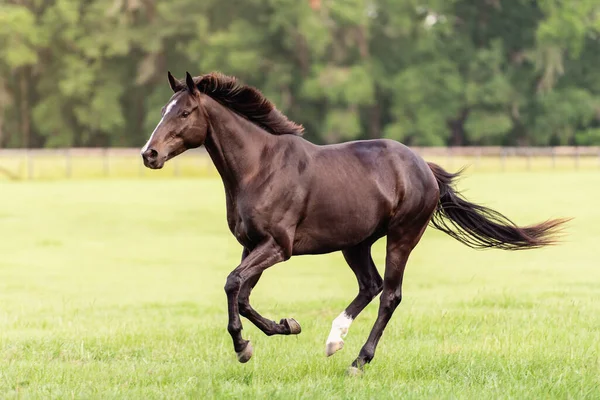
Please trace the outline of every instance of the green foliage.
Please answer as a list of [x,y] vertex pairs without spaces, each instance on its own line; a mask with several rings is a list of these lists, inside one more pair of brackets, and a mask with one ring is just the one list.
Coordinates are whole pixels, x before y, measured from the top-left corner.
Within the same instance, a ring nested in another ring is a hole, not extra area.
[[[556,90],[546,95],[542,96],[538,103],[540,108],[539,116],[536,118],[534,138],[546,142],[553,138],[561,144],[567,144],[574,135],[576,136],[581,127],[589,127],[596,117],[596,111],[598,108],[598,104],[594,104],[595,100],[587,90],[570,88],[560,90]],[[585,131],[590,128],[584,128]]]
[[325,126],[325,132],[330,141],[335,142],[342,140],[354,139],[360,132],[360,122],[357,113],[352,110],[332,110],[327,115]]
[[496,112],[490,112],[475,110],[469,116],[466,122],[465,127],[469,134],[471,140],[483,142],[482,144],[490,144],[498,141],[498,138],[510,131],[513,126],[513,123],[510,117],[506,113]]
[[0,49],[3,61],[10,68],[14,68],[35,63],[37,61],[36,46],[36,36],[35,19],[31,12],[25,8],[9,5],[0,5],[0,35],[3,45]]
[[20,2],[10,0],[0,5],[0,146],[139,146],[157,123],[160,108],[169,97],[165,71],[170,70],[181,77],[187,69],[196,75],[216,70],[239,77],[243,82],[256,86],[286,114],[306,127],[308,139],[322,143],[349,139],[387,137],[415,145],[525,144],[537,145],[598,143],[595,132],[600,125],[600,68],[600,8],[597,1],[524,0],[475,2],[468,0],[363,0],[341,1],[284,0],[218,1],[60,0]]
[[589,129],[578,131],[575,135],[576,144],[585,146],[586,145],[596,145],[596,146],[600,145],[600,128],[593,128]]

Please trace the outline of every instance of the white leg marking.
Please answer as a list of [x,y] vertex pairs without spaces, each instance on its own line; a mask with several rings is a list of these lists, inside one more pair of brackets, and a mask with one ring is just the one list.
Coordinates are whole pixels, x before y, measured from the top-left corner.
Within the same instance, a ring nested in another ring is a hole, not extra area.
[[148,150],[149,145],[153,138],[155,133],[164,120],[166,116],[177,102],[177,100],[174,100],[168,104],[165,110],[165,112],[163,116],[152,133],[150,137],[147,142],[141,150],[141,153],[143,153],[147,150]]
[[343,339],[346,335],[350,326],[353,321],[354,320],[343,311],[332,323],[332,327],[326,343],[326,352],[327,356],[330,356],[339,350],[343,348],[344,343]]

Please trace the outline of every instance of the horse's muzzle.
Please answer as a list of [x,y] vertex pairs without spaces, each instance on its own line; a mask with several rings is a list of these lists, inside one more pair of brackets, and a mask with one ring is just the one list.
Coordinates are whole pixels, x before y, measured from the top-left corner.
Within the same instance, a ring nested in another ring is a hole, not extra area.
[[158,152],[154,149],[150,148],[142,152],[142,156],[144,164],[147,168],[154,169],[159,169],[163,167],[164,163],[164,157],[159,157]]

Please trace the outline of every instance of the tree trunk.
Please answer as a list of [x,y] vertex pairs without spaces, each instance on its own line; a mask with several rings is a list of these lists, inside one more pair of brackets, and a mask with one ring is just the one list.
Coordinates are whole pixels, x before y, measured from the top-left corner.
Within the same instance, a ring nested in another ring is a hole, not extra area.
[[447,123],[448,127],[451,131],[450,144],[452,146],[461,146],[465,145],[465,141],[466,137],[465,132],[464,125],[470,111],[466,108],[463,108],[460,112],[457,118],[448,121]]
[[0,107],[0,147],[1,149],[4,145],[4,138],[3,123],[4,121],[3,117],[4,113],[4,109]]
[[22,140],[21,144],[23,148],[30,148],[30,117],[28,100],[29,90],[28,78],[29,78],[29,67],[22,67],[20,73],[20,128],[22,136]]
[[296,45],[296,56],[300,69],[301,75],[304,79],[309,75],[310,71],[310,61],[309,48],[305,37],[299,32],[294,32],[295,41]]
[[367,36],[367,27],[364,25],[360,25],[356,32],[356,37],[361,58],[366,61],[370,57],[369,50],[369,46]]
[[374,139],[381,137],[381,107],[380,103],[377,99],[377,90],[376,93],[376,101],[374,105],[370,107],[369,114],[368,139]]

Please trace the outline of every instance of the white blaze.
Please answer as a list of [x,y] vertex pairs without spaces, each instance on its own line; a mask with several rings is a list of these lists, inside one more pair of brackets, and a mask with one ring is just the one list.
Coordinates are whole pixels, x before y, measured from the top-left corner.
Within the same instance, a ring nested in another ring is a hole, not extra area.
[[141,153],[143,153],[147,150],[150,143],[155,133],[158,129],[164,120],[164,119],[172,109],[175,105],[177,102],[177,100],[172,100],[167,106],[164,114],[154,130],[151,135],[147,142],[144,146],[141,151]]
[[339,350],[343,347],[343,337],[345,337],[353,320],[350,316],[347,315],[345,311],[336,317],[332,323],[332,327],[326,343],[326,352],[328,356],[332,355],[334,353]]

